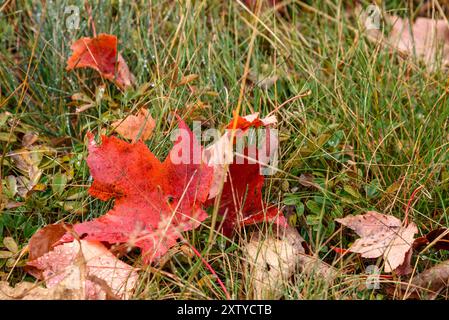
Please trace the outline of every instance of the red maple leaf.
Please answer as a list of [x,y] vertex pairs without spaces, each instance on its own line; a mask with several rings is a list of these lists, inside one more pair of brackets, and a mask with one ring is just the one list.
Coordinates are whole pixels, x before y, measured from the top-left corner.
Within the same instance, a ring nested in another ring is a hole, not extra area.
[[[74,231],[84,239],[116,243],[124,243],[141,248],[145,263],[150,263],[162,255],[175,244],[181,232],[196,228],[207,216],[201,205],[206,201],[212,179],[213,169],[201,162],[201,148],[188,127],[183,121],[179,119],[179,127],[181,131],[168,157],[161,163],[142,142],[131,144],[114,137],[102,136],[102,145],[97,145],[90,134],[89,153],[87,162],[94,181],[89,190],[91,195],[104,201],[114,198],[115,202],[113,209],[95,220],[77,224],[73,226]],[[184,159],[184,163],[174,163],[173,159],[179,159],[180,155]],[[66,235],[63,240],[70,241],[71,236]]]
[[134,78],[121,54],[117,52],[117,38],[115,35],[101,34],[94,38],[84,37],[74,42],[71,47],[72,51],[73,51],[67,62],[66,70],[69,71],[76,68],[84,68],[88,67],[96,70],[105,78],[114,81],[121,89],[132,85],[134,81]]
[[[266,221],[268,222],[273,221],[281,225],[286,225],[286,221],[281,212],[277,206],[269,205],[263,201],[262,194],[262,190],[265,178],[260,173],[260,164],[247,161],[247,148],[244,156],[236,156],[234,162],[229,165],[227,181],[224,183],[220,201],[219,214],[225,217],[222,225],[222,229],[224,235],[228,236],[232,235],[233,231],[241,225],[248,225]],[[208,204],[214,204],[215,198],[208,200]],[[245,163],[240,163],[244,161],[245,159]]]
[[[268,221],[272,221],[285,226],[287,223],[281,211],[275,206],[266,204],[263,200],[262,195],[262,190],[265,178],[261,173],[262,164],[265,163],[260,156],[264,153],[269,154],[273,151],[269,142],[270,133],[266,134],[266,148],[261,150],[253,146],[244,149],[242,154],[235,154],[233,162],[229,166],[227,175],[221,195],[220,201],[219,214],[225,217],[222,224],[222,231],[224,235],[228,236],[232,235],[233,231],[241,225],[248,225]],[[240,136],[252,127],[267,126],[276,122],[276,119],[272,117],[260,119],[257,113],[243,117],[234,115],[237,119],[237,123],[238,135]],[[207,204],[212,205],[215,201],[215,197],[208,200]],[[235,118],[229,124],[226,128],[233,128]],[[215,170],[220,170],[219,165]],[[269,127],[266,132],[269,133]]]

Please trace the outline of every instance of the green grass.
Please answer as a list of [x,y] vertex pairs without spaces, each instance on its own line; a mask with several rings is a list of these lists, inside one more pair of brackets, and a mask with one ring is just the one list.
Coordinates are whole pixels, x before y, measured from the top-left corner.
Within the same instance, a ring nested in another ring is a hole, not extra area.
[[[113,121],[144,106],[148,107],[158,126],[147,145],[159,158],[164,158],[171,145],[168,133],[174,128],[170,116],[174,110],[188,121],[201,120],[204,127],[222,127],[229,122],[237,105],[253,30],[257,30],[250,62],[251,70],[262,75],[278,74],[280,78],[269,90],[248,83],[242,102],[242,115],[258,111],[264,116],[289,99],[310,90],[310,94],[286,104],[277,113],[281,138],[280,172],[266,180],[265,195],[269,201],[287,205],[293,216],[289,218],[309,244],[312,252],[337,268],[342,276],[334,285],[322,284],[318,278],[298,276],[285,291],[284,299],[387,299],[387,293],[358,288],[367,266],[377,261],[363,261],[355,255],[346,255],[342,260],[330,247],[348,247],[355,237],[335,223],[334,219],[350,214],[359,214],[371,209],[404,218],[405,208],[413,190],[423,187],[412,203],[410,214],[422,233],[449,224],[448,203],[449,165],[448,79],[444,70],[430,73],[420,61],[407,59],[369,42],[360,31],[356,19],[346,13],[346,3],[339,1],[290,1],[284,13],[266,10],[257,18],[237,1],[119,1],[91,2],[92,16],[97,33],[110,33],[119,36],[119,49],[136,77],[138,85],[135,90],[122,92],[90,70],[64,71],[72,40],[93,35],[84,1],[55,1],[43,9],[41,1],[19,0],[0,5],[0,112],[11,112],[10,121],[0,126],[1,174],[4,192],[7,185],[6,176],[20,174],[7,154],[21,148],[20,139],[24,132],[39,132],[39,143],[54,149],[44,154],[40,166],[46,168],[39,182],[46,188],[27,197],[7,200],[25,202],[20,207],[0,212],[0,238],[11,235],[22,248],[35,231],[44,225],[61,221],[72,222],[90,219],[105,213],[111,205],[89,197],[86,191],[91,182],[85,159],[87,155],[85,137],[87,131],[111,133]],[[154,267],[142,273],[135,299],[182,298],[224,298],[224,294],[198,259],[174,252],[163,268]],[[245,234],[231,242],[217,240],[206,257],[226,285],[233,298],[252,298],[243,274],[241,247]],[[64,6],[75,3],[81,10],[80,30],[72,31],[65,27]],[[429,251],[414,257],[419,270],[448,258],[448,254]],[[0,259],[1,277],[14,283],[32,278],[17,266],[12,270]],[[70,96],[80,91],[98,102],[94,107],[77,114]],[[185,235],[196,248],[205,250],[210,230],[205,226]],[[199,74],[194,93],[186,86],[173,87],[172,82],[187,74]],[[56,173],[67,173],[71,178],[59,193],[52,186]],[[312,173],[320,189],[305,187],[299,183],[299,175]],[[387,1],[386,9],[404,13],[409,12],[405,1]],[[139,255],[133,252],[126,258],[129,263],[141,266]],[[104,85],[104,97],[98,98],[98,89]],[[402,280],[394,278],[388,281],[394,284]],[[201,109],[200,101],[208,106]]]

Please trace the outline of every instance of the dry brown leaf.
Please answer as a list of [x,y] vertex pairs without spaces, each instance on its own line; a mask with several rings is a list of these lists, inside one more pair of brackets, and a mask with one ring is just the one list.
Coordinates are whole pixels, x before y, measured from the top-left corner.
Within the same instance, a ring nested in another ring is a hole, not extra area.
[[133,141],[133,143],[137,142],[139,139],[143,141],[147,140],[151,135],[155,127],[155,121],[147,109],[141,108],[136,116],[130,115],[123,120],[116,121],[112,124],[115,128],[114,130],[125,138]]
[[411,263],[412,262],[413,248],[412,248],[408,251],[407,251],[406,255],[402,264],[395,269],[395,273],[400,276],[407,275],[411,273],[412,273],[413,269]]
[[292,276],[296,268],[297,256],[302,253],[300,247],[295,246],[287,241],[280,240],[274,237],[269,237],[263,240],[254,237],[245,247],[244,251],[251,269],[249,278],[253,287],[254,299],[276,299],[280,298],[289,278]]
[[0,281],[0,300],[69,300],[80,299],[80,292],[59,286],[49,289],[30,282],[21,282],[14,287],[10,287],[8,283],[4,281]]
[[412,247],[414,236],[418,231],[415,223],[410,223],[407,227],[403,227],[401,221],[395,217],[390,215],[384,215],[374,211],[370,211],[363,215],[350,216],[340,219],[336,219],[336,221],[354,230],[361,238],[356,240],[349,250],[355,253],[360,253],[363,258],[375,258],[383,256],[385,263],[385,272],[390,272],[396,269],[403,264],[407,253]]
[[136,269],[119,260],[103,245],[99,242],[93,241],[82,240],[63,244],[56,247],[51,251],[32,261],[27,264],[42,271],[47,288],[53,288],[61,285],[68,289],[82,292],[82,299],[105,299],[112,296],[122,299],[129,298],[137,282],[138,275]]
[[446,228],[439,228],[429,232],[429,233],[422,237],[415,239],[414,244],[414,249],[419,251],[423,249],[428,246],[434,249],[439,250],[449,250],[449,230]]
[[447,260],[421,272],[406,283],[403,283],[399,286],[386,286],[387,293],[394,296],[398,296],[402,299],[436,299],[440,293],[449,286],[449,260]]
[[34,132],[26,132],[22,138],[22,145],[25,147],[29,147],[37,141],[39,137],[38,133]]
[[16,177],[12,176],[11,175],[11,179],[14,179],[17,187],[17,193],[22,197],[26,197],[31,190],[37,185],[40,179],[43,172],[39,167],[39,166],[44,154],[51,151],[45,147],[41,146],[30,146],[30,147],[17,150],[8,153],[8,155],[12,160],[14,164],[24,175]]
[[[421,58],[426,63],[429,68],[434,69],[439,56],[441,55],[442,66],[449,65],[449,27],[446,21],[442,19],[434,19],[419,17],[410,25],[409,19],[403,19],[397,16],[386,16],[385,19],[392,27],[391,31],[386,39],[386,43],[404,54]],[[381,39],[383,36],[381,32],[377,30],[371,30],[371,34],[377,39]]]
[[48,225],[42,228],[35,233],[31,238],[28,244],[29,250],[29,260],[32,261],[40,257],[49,252],[52,248],[54,244],[56,244],[67,231],[68,225],[67,227],[62,223],[58,224],[54,224]]
[[248,276],[251,282],[255,299],[277,299],[281,297],[290,277],[295,274],[297,267],[306,275],[310,277],[313,273],[326,281],[332,282],[336,275],[335,269],[318,259],[312,256],[306,255],[303,245],[304,240],[295,229],[290,226],[280,231],[284,233],[280,237],[272,236],[268,236],[262,240],[262,233],[256,233],[244,248],[246,260],[250,270]]
[[431,297],[436,297],[441,290],[449,286],[449,259],[428,269],[424,271],[412,279],[411,286],[413,288],[410,293],[420,292],[419,291],[427,292],[431,291]]
[[310,187],[320,189],[320,185],[315,182],[315,177],[312,175],[314,174],[306,173],[305,174],[301,174],[298,181],[302,186],[306,187]]

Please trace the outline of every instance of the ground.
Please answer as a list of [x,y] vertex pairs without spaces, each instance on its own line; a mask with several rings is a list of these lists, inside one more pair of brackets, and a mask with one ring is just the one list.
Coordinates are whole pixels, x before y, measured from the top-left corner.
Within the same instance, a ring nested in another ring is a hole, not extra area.
[[[376,299],[399,298],[389,290],[371,290],[359,285],[369,265],[382,265],[382,261],[361,259],[355,254],[341,255],[335,248],[347,248],[357,237],[335,222],[336,218],[374,210],[403,219],[410,199],[409,216],[417,225],[421,234],[449,224],[448,121],[448,78],[444,69],[430,70],[417,59],[408,58],[369,41],[362,33],[352,1],[288,1],[279,12],[268,6],[252,12],[241,1],[95,1],[87,5],[79,1],[28,1],[4,1],[0,8],[0,104],[2,119],[10,112],[9,119],[0,122],[1,172],[4,202],[0,217],[0,237],[12,237],[22,249],[36,230],[50,223],[84,221],[104,214],[112,204],[88,196],[87,189],[91,182],[85,160],[87,155],[86,135],[88,131],[112,134],[111,123],[146,106],[157,123],[147,145],[162,160],[172,145],[168,135],[173,129],[172,115],[175,110],[190,126],[193,120],[200,120],[204,128],[223,128],[232,118],[232,113],[240,103],[242,115],[258,112],[264,117],[274,110],[281,139],[279,173],[266,178],[264,196],[267,201],[278,204],[309,245],[310,252],[335,267],[341,276],[336,283],[326,284],[318,278],[298,276],[282,293],[284,299]],[[199,258],[174,250],[162,266],[150,266],[141,275],[135,295],[136,299],[184,298],[191,299],[224,298],[224,294]],[[124,92],[91,70],[65,71],[73,40],[105,32],[118,36],[120,51],[136,78],[136,88]],[[230,242],[214,235],[212,244],[207,227],[186,233],[186,239],[200,251],[207,249],[205,257],[223,281],[232,298],[252,298],[243,270],[241,245],[250,230],[242,231]],[[25,197],[8,197],[8,177],[22,174],[11,158],[11,154],[21,149],[23,135],[37,132],[42,174],[38,179],[36,190]],[[13,283],[35,279],[23,271],[24,256],[15,256],[14,260],[0,259],[0,277]],[[414,256],[418,271],[448,258],[447,253],[429,251]],[[385,1],[385,9],[407,17],[411,10],[406,1]],[[92,106],[83,112],[75,112],[82,103],[70,99],[78,92],[92,100]],[[73,10],[64,11],[71,4],[79,9],[79,28],[71,28]],[[403,279],[389,275],[381,279],[385,287],[398,285]],[[142,268],[138,252],[131,251],[124,260]],[[196,73],[199,77],[187,85],[176,85],[182,77]],[[319,188],[309,186],[300,179],[302,174],[313,179]],[[5,208],[5,202],[20,204]],[[61,175],[69,178],[61,183]]]

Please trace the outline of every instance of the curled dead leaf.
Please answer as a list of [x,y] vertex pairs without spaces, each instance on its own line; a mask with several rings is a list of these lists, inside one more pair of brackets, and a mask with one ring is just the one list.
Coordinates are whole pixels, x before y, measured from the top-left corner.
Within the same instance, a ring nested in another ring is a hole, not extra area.
[[43,172],[39,167],[45,153],[46,154],[53,154],[54,150],[48,147],[36,145],[9,152],[8,155],[12,160],[13,164],[24,174],[16,177],[12,176],[9,176],[10,182],[15,184],[16,192],[22,197],[27,197],[30,191],[40,189],[38,184]]
[[439,250],[449,250],[449,230],[446,228],[439,228],[429,232],[428,234],[422,237],[415,239],[413,246],[415,250],[421,250],[429,245],[433,248]]

